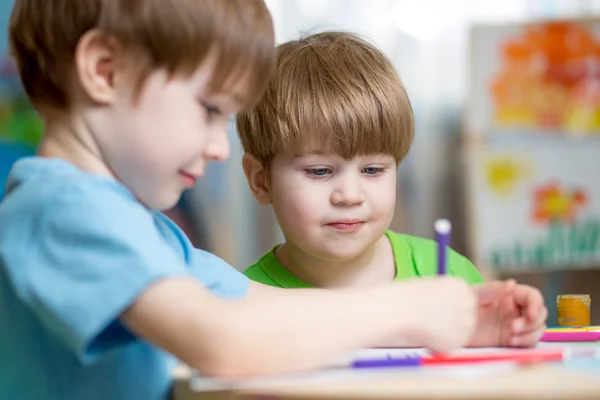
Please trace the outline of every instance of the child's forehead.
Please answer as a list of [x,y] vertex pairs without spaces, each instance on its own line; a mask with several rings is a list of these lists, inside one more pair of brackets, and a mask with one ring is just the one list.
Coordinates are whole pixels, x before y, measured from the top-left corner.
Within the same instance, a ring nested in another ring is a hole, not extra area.
[[245,59],[238,55],[232,55],[217,44],[213,44],[203,59],[199,60],[195,63],[172,68],[171,76],[178,76],[189,81],[201,89],[202,95],[208,97],[226,99],[233,103],[237,111],[244,111],[255,104],[262,92],[268,80],[269,70],[259,61]]
[[188,79],[199,82],[203,89],[204,94],[212,98],[230,101],[240,108],[246,106],[250,101],[250,94],[253,89],[253,78],[250,73],[234,69],[224,76],[219,72],[218,67],[210,64],[210,62],[205,62],[198,66],[194,73]]

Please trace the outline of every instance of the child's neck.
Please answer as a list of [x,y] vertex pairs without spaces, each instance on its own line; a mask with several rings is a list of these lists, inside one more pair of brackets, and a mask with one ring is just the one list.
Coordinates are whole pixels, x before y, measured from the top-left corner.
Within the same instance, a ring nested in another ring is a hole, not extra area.
[[291,243],[287,242],[276,249],[276,256],[283,266],[299,278],[317,287],[327,288],[346,287],[363,287],[385,282],[393,281],[396,275],[396,269],[391,244],[388,238],[384,235],[364,252],[351,259],[342,261],[324,261],[310,256]]
[[62,159],[87,172],[113,177],[112,173],[102,160],[100,152],[91,134],[86,128],[85,124],[75,119],[71,119],[66,115],[44,119],[45,128],[44,137],[38,147],[37,155],[41,157],[56,158]]

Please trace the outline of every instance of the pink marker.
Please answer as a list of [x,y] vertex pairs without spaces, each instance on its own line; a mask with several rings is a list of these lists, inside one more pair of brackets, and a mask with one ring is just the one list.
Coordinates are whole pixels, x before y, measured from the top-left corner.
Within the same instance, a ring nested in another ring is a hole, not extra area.
[[571,332],[549,332],[547,331],[540,340],[542,342],[591,342],[600,341],[600,332],[583,331]]

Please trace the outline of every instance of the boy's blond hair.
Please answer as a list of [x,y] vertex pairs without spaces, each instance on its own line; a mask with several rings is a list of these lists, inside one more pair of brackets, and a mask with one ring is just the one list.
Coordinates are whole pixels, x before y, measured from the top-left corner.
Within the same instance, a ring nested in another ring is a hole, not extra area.
[[308,151],[333,151],[348,159],[361,155],[380,153],[392,155],[398,163],[405,157],[413,140],[414,124],[412,108],[406,92],[391,62],[375,47],[351,33],[337,32],[323,32],[278,46],[278,58],[275,73],[264,95],[252,109],[238,115],[237,122],[240,137],[245,151],[253,155],[267,167],[272,159],[279,153],[298,155]]
[[16,0],[10,20],[10,46],[16,61],[25,90],[36,108],[66,109],[70,106],[69,83],[72,78],[75,49],[82,36],[91,29],[97,29],[109,40],[115,40],[122,49],[137,75],[135,84],[138,91],[150,72],[163,68],[171,74],[191,74],[201,63],[210,51],[216,50],[219,58],[218,67],[211,81],[213,90],[220,88],[227,79],[248,73],[248,87],[245,107],[251,106],[262,93],[273,67],[274,51],[273,27],[270,15],[262,0]]

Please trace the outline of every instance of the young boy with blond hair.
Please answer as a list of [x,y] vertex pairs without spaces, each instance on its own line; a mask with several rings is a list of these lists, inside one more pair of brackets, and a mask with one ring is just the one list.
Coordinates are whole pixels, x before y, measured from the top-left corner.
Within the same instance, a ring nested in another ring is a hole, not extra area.
[[[397,167],[409,151],[414,135],[413,111],[407,94],[390,61],[374,46],[350,33],[324,32],[279,45],[275,75],[256,107],[238,115],[237,124],[244,150],[243,167],[255,199],[262,205],[272,205],[285,239],[284,243],[274,248],[244,272],[255,281],[282,288],[361,288],[389,282],[436,275],[436,244],[430,240],[396,233],[389,230],[396,202]],[[510,281],[473,286],[476,292],[484,292],[497,285],[507,285],[506,295],[494,299],[499,307],[513,315],[500,334],[474,335],[469,345],[494,345],[528,346],[536,343],[543,331],[547,312],[539,291]],[[448,273],[471,284],[481,284],[483,280],[477,269],[464,257],[450,250],[448,261]],[[485,321],[486,305],[480,301],[479,329],[488,332],[497,321]],[[404,306],[417,307],[423,299],[436,294],[422,292]]]
[[[418,342],[436,351],[449,351],[464,345],[481,331],[476,306],[506,291],[501,284],[481,297],[459,279],[439,278],[337,291],[321,290],[283,290],[252,282],[214,255],[195,249],[182,231],[159,211],[173,207],[183,192],[202,176],[208,163],[228,157],[227,126],[231,116],[252,106],[262,93],[273,69],[275,52],[272,20],[262,0],[51,0],[16,0],[10,22],[10,42],[25,89],[43,120],[45,132],[36,156],[19,161],[11,171],[0,214],[0,399],[166,399],[171,383],[170,374],[176,358],[208,375],[237,376],[292,371],[321,366],[337,356],[355,348],[380,345],[392,339],[400,343]],[[485,315],[498,322],[497,333],[515,318],[495,310]]]

